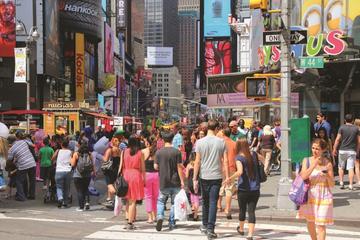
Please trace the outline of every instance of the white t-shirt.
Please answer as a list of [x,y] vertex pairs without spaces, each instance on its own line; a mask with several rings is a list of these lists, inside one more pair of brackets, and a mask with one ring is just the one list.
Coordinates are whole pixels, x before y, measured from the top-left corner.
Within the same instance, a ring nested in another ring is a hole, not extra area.
[[72,151],[68,149],[60,149],[58,153],[56,164],[56,172],[70,172],[71,170],[70,159],[71,161],[72,155]]

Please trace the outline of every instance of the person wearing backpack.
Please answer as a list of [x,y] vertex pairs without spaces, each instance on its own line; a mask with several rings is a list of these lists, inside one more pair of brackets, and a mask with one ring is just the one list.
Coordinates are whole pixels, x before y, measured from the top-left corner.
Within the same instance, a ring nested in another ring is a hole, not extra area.
[[244,226],[246,217],[246,210],[248,213],[248,224],[249,228],[246,240],[252,240],[254,232],[256,220],[255,212],[256,206],[260,196],[260,179],[258,157],[256,152],[250,152],[249,145],[246,138],[240,138],[236,143],[237,152],[236,163],[236,167],[237,171],[227,179],[226,178],[225,183],[232,183],[238,177],[238,194],[239,216],[239,225],[237,228],[237,232],[241,235],[245,234]]
[[90,210],[90,201],[88,189],[92,173],[94,176],[96,171],[94,166],[92,156],[89,151],[88,144],[82,144],[78,150],[78,152],[75,152],[71,160],[71,165],[74,170],[73,179],[74,177],[74,182],[77,192],[79,207],[77,211]]

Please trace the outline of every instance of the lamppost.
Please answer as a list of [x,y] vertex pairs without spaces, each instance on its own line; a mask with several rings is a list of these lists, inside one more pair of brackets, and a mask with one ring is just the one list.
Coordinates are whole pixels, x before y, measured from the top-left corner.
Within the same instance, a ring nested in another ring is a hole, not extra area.
[[[26,36],[25,45],[26,43],[26,88],[27,92],[26,103],[26,109],[29,113],[30,107],[30,50],[29,45],[35,42],[40,38],[40,34],[38,33],[37,28],[36,26],[30,27],[32,28],[28,32],[24,23],[20,20],[15,20],[17,21],[16,28],[16,32],[19,33],[25,32],[25,34],[19,36]],[[27,133],[31,132],[30,131],[30,117],[28,113],[26,117],[27,121]]]

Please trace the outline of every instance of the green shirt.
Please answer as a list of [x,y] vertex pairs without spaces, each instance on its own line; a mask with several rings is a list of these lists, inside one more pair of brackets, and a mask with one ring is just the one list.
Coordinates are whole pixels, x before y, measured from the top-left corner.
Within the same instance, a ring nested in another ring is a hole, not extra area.
[[51,147],[47,146],[45,146],[40,149],[39,153],[41,157],[40,164],[41,167],[50,167],[52,164],[51,157],[53,156],[54,152],[54,151]]
[[245,138],[246,137],[243,133],[242,134],[239,130],[237,134],[235,134],[231,133],[230,137],[233,141],[237,142],[236,141],[241,138]]

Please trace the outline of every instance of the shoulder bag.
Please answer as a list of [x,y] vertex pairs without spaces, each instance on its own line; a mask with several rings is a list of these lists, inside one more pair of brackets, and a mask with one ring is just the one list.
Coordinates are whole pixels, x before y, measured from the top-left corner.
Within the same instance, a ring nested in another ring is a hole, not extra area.
[[[308,199],[308,192],[310,185],[309,180],[307,179],[304,180],[301,176],[300,173],[293,181],[288,195],[289,195],[290,200],[299,206],[300,205],[306,204]],[[309,168],[310,162],[309,163],[309,158],[307,158],[307,168]]]
[[114,184],[115,189],[116,191],[116,195],[119,197],[124,197],[127,195],[128,189],[129,188],[128,184],[123,176],[122,172],[124,163],[124,151],[122,151],[121,155],[119,171],[118,176]]
[[259,179],[260,183],[263,183],[267,181],[267,176],[264,169],[264,164],[260,161],[258,160],[257,153],[255,152],[253,152],[253,154],[255,158],[257,163],[258,171]]
[[103,161],[101,167],[101,169],[103,172],[105,174],[109,172],[113,171],[113,159],[110,153],[109,159],[107,161]]

